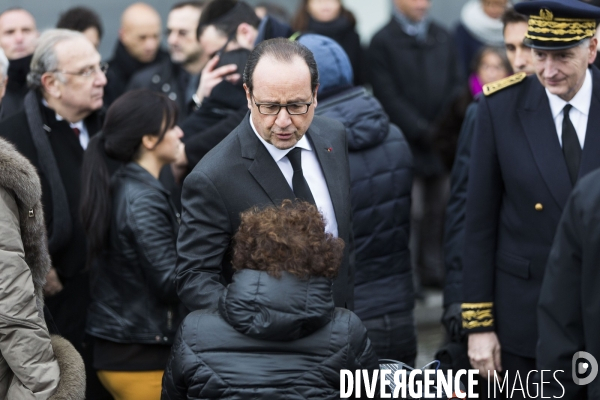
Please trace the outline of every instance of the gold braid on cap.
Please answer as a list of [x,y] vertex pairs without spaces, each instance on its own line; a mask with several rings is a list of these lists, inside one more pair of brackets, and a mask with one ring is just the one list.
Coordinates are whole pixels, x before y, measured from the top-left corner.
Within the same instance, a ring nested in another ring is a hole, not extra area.
[[539,16],[530,16],[528,23],[528,30],[525,37],[532,40],[560,42],[570,42],[583,40],[594,36],[596,32],[596,21],[593,19],[556,18],[549,10],[542,9]]

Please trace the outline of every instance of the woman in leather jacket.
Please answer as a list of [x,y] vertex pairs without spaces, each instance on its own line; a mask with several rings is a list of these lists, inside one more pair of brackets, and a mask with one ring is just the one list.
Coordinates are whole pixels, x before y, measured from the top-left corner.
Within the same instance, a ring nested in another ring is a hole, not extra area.
[[[163,374],[176,331],[186,312],[178,298],[175,285],[176,265],[176,241],[179,222],[179,216],[169,197],[169,192],[159,183],[158,176],[162,167],[175,161],[183,152],[182,132],[177,125],[177,105],[163,94],[144,90],[137,90],[125,94],[115,101],[108,110],[102,132],[91,140],[84,157],[82,172],[81,218],[88,237],[88,262],[90,267],[92,301],[89,309],[86,332],[95,338],[94,351],[94,366],[102,383],[117,400],[159,399]],[[111,159],[123,163],[111,177],[108,165]]]

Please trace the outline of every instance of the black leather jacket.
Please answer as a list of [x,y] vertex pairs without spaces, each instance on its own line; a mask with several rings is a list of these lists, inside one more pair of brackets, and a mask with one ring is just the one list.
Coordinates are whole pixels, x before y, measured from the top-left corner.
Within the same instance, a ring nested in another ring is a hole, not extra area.
[[186,314],[185,308],[180,304],[175,286],[176,242],[180,218],[169,198],[169,192],[147,171],[135,163],[128,163],[120,168],[111,179],[112,209],[108,248],[102,255],[93,261],[91,268],[91,286],[92,302],[89,310],[86,331],[92,336],[119,343],[162,344],[172,344],[176,330]]

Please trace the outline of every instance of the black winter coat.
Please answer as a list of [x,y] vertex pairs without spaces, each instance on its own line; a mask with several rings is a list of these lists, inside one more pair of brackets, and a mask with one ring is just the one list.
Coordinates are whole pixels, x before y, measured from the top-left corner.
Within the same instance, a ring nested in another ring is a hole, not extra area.
[[30,55],[19,59],[10,61],[7,73],[8,80],[6,84],[6,91],[4,96],[1,101],[0,108],[0,121],[10,116],[23,109],[23,105],[24,99],[29,89],[27,85],[27,75],[30,70],[30,66],[32,55]]
[[346,129],[348,142],[351,185],[351,201],[353,212],[353,229],[356,249],[355,302],[355,312],[362,320],[387,314],[414,309],[414,293],[409,251],[408,247],[413,161],[409,145],[396,125],[391,124],[380,103],[359,86],[319,101],[318,114],[343,122]]
[[175,286],[176,242],[179,223],[179,215],[170,201],[169,192],[148,172],[134,162],[122,166],[111,179],[112,207],[108,249],[91,264],[92,302],[89,309],[86,331],[92,336],[118,343],[163,344],[172,344],[178,326],[185,316],[185,309],[180,304]]
[[179,330],[163,380],[162,400],[187,399],[335,399],[339,398],[340,369],[378,369],[378,362],[361,321],[349,310],[334,307],[331,291],[331,281],[325,278],[313,278],[301,280],[285,272],[279,279],[261,271],[243,270],[234,274],[233,281],[221,297],[218,311],[195,311],[186,318]]
[[435,22],[430,25],[426,41],[422,43],[405,33],[394,18],[374,36],[369,47],[368,60],[370,64],[369,77],[375,94],[393,123],[400,128],[410,144],[414,156],[415,174],[423,176],[436,176],[444,171],[443,164],[432,148],[433,123],[446,109],[462,88],[462,78],[455,46],[449,33]]

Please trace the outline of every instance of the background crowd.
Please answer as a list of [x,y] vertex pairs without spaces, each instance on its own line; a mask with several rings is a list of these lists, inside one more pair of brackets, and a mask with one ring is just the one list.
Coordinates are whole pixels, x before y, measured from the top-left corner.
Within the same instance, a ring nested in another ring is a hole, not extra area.
[[[0,375],[0,398],[62,398],[67,367],[87,383],[87,399],[146,399],[215,396],[233,390],[230,381],[243,378],[231,370],[256,370],[256,379],[241,382],[240,396],[271,397],[269,384],[296,387],[282,396],[335,396],[334,377],[324,371],[325,387],[311,369],[374,368],[377,358],[398,360],[414,367],[417,353],[414,307],[426,287],[444,289],[444,318],[448,344],[440,351],[455,368],[461,355],[484,370],[500,370],[498,339],[489,339],[489,329],[470,330],[464,310],[487,314],[494,300],[472,287],[480,285],[476,253],[463,260],[464,243],[477,243],[483,222],[496,218],[499,231],[505,222],[498,209],[468,213],[466,204],[499,204],[502,193],[482,191],[493,176],[496,191],[508,184],[494,168],[503,162],[501,152],[474,138],[485,107],[503,111],[497,96],[481,101],[493,83],[513,75],[544,92],[535,75],[532,45],[524,45],[529,15],[540,13],[508,0],[469,0],[462,9],[459,23],[451,31],[429,16],[431,0],[394,0],[391,17],[364,48],[357,32],[357,17],[339,0],[302,0],[294,16],[272,1],[253,7],[239,0],[173,2],[165,22],[151,5],[134,2],[123,11],[113,54],[104,61],[98,51],[104,32],[102,16],[86,6],[62,11],[55,28],[40,33],[29,9],[0,9],[0,187],[2,226],[0,263],[14,277],[2,287],[27,287],[16,301],[0,293],[0,313],[36,326],[37,341],[27,350],[41,362],[19,372],[20,356],[8,357],[17,342],[0,340],[0,351],[12,375]],[[531,345],[515,336],[500,337],[505,368],[522,370],[534,368],[536,331],[532,327]],[[305,124],[296,138],[265,140],[267,118],[283,115]],[[545,265],[564,202],[573,184],[594,165],[584,157],[581,172],[577,168],[550,224],[545,225],[548,239],[537,263]],[[301,359],[302,379],[284,375],[274,384],[267,377]],[[301,73],[276,57],[289,58],[309,67],[307,95],[302,97]],[[283,102],[269,85],[279,79],[294,88],[294,98]],[[482,154],[501,155],[492,167],[471,151],[473,141]],[[536,276],[535,290],[522,286],[536,307],[542,276]],[[4,301],[21,302],[28,311],[4,310]],[[37,221],[37,235],[29,236],[25,215]],[[279,352],[283,357],[251,358],[251,352]],[[472,163],[477,163],[476,184],[467,181]],[[14,176],[20,176],[31,185],[15,189]],[[33,278],[23,278],[23,256]],[[276,179],[262,157],[278,167]],[[596,95],[598,69],[590,67],[593,80]],[[212,372],[200,371],[199,364],[212,367]],[[266,204],[274,206],[265,210],[250,207]],[[44,255],[32,260],[30,251]],[[285,198],[306,200],[294,204]]]

